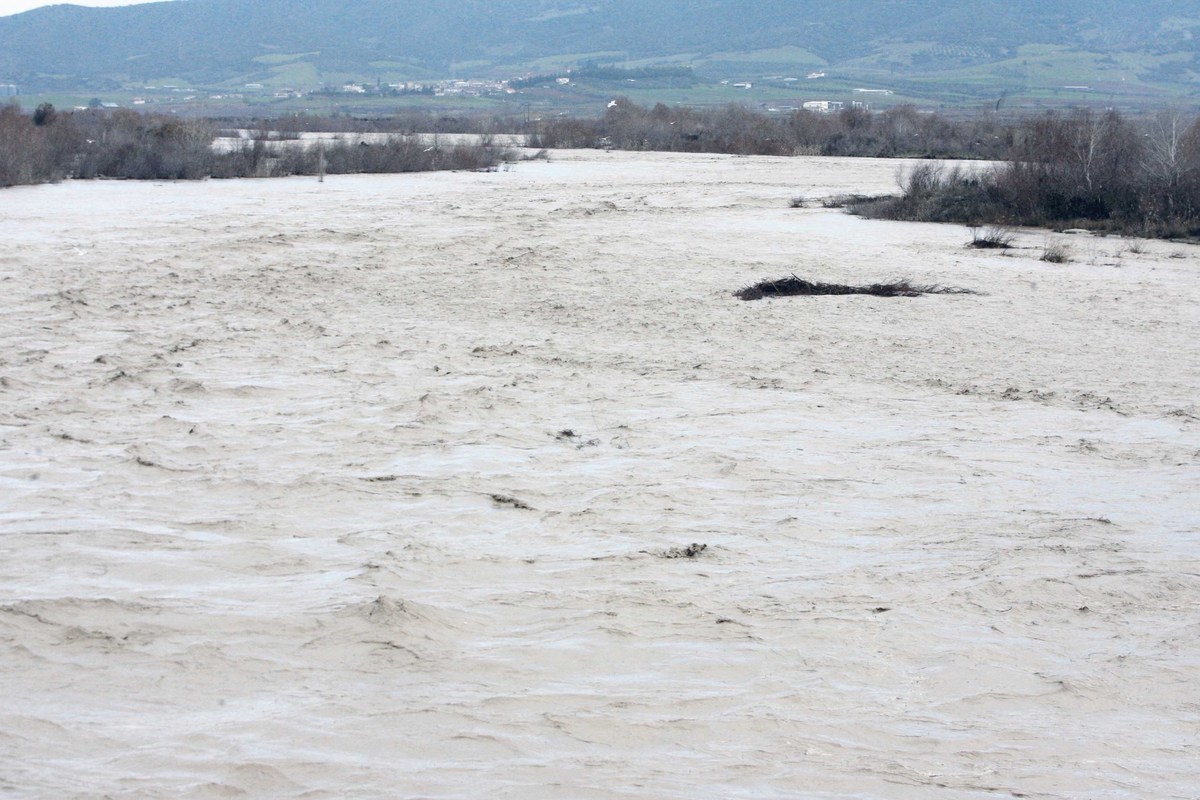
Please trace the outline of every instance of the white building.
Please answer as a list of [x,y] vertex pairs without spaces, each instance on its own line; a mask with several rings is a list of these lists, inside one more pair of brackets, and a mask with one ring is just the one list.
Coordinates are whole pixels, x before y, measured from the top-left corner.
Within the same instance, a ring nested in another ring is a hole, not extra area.
[[841,111],[844,107],[844,103],[840,101],[819,100],[815,101],[807,101],[803,103],[803,109],[809,111],[827,114]]

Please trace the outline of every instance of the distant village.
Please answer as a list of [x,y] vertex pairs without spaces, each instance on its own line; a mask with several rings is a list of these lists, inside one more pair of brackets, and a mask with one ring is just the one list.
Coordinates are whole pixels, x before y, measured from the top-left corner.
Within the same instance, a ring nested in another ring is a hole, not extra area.
[[[168,92],[174,96],[169,102],[204,100],[243,100],[249,97],[269,97],[275,99],[299,99],[311,96],[404,96],[409,95],[479,97],[515,93],[515,89],[510,88],[507,81],[454,79],[440,81],[385,83],[349,83],[312,90],[302,90],[291,88],[271,88],[259,83],[248,83],[237,89],[228,90],[204,91],[167,85],[142,87],[144,93],[132,99],[132,105],[144,105],[167,101],[156,98],[156,93]],[[102,103],[106,108],[114,104]]]
[[[569,70],[564,76],[545,75],[504,80],[484,79],[454,79],[427,81],[383,82],[348,82],[312,90],[270,87],[264,84],[252,82],[230,89],[204,89],[165,85],[145,85],[133,90],[135,96],[120,103],[94,98],[89,107],[113,109],[126,105],[139,106],[185,102],[228,101],[234,102],[266,98],[278,100],[301,99],[308,97],[392,97],[414,96],[476,98],[514,95],[531,86],[556,85],[566,87],[576,81]],[[852,92],[865,96],[863,100],[846,101],[822,99],[814,99],[787,106],[767,108],[773,112],[789,112],[802,109],[823,114],[837,113],[848,108],[869,109],[866,95],[892,95],[892,90],[860,88]],[[825,77],[825,72],[812,72],[803,79],[767,76],[762,79],[767,84],[791,84],[801,80],[814,81]],[[20,97],[18,84],[0,83],[0,97]],[[740,90],[752,90],[755,82],[722,80],[719,84]]]

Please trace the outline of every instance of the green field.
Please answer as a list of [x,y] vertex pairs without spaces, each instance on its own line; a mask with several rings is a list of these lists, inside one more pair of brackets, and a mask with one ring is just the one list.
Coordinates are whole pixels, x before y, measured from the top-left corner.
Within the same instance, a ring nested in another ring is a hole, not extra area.
[[[373,61],[371,74],[320,69],[317,52],[263,54],[253,60],[259,68],[216,85],[190,86],[180,78],[166,77],[111,91],[42,93],[16,98],[25,107],[49,101],[60,107],[84,106],[94,99],[140,109],[203,114],[218,109],[223,113],[283,114],[300,111],[386,114],[398,108],[419,107],[441,112],[518,113],[518,109],[591,115],[600,112],[611,98],[623,96],[641,105],[713,106],[734,103],[760,108],[795,108],[810,100],[865,103],[876,110],[907,103],[931,109],[970,108],[1032,109],[1090,104],[1136,112],[1163,106],[1194,108],[1200,103],[1200,65],[1192,53],[1098,53],[1048,45],[1026,45],[1011,49],[938,45],[931,42],[908,42],[875,49],[870,55],[831,65],[799,46],[674,56],[625,62],[610,52],[577,53],[532,61],[524,74],[572,75],[569,85],[548,83],[512,94],[427,96],[326,95],[313,94],[298,98],[274,98],[277,89],[307,90],[350,83],[367,85],[470,77],[486,62],[455,62],[442,76],[402,60]],[[572,68],[607,62],[628,70],[660,66],[688,66],[694,70],[694,80],[593,80],[571,73]],[[808,79],[812,72],[823,72],[822,78]]]

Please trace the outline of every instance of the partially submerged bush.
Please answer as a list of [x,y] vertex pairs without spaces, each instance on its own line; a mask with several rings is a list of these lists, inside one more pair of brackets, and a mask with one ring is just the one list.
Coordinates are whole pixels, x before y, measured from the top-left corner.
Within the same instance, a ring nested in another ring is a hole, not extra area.
[[138,113],[127,109],[110,113],[93,111],[70,115],[68,123],[77,127],[85,138],[84,146],[75,161],[72,175],[83,179],[97,177],[159,180],[204,178],[211,174],[215,158],[212,148],[214,132],[208,125],[197,121],[184,121],[173,117]]
[[1067,263],[1070,259],[1070,249],[1069,245],[1060,240],[1047,239],[1044,244],[1040,260],[1049,263]]
[[379,173],[391,174],[422,171],[490,169],[513,157],[506,149],[488,144],[459,144],[446,147],[428,144],[421,136],[393,134],[371,142],[338,141],[331,143],[304,144],[286,141],[266,143],[262,138],[216,158],[212,174],[216,177],[272,177],[301,175]]
[[1146,252],[1145,245],[1141,240],[1133,237],[1126,237],[1124,241],[1124,250],[1130,253],[1137,254],[1142,254]]
[[33,116],[25,115],[16,104],[0,105],[0,187],[57,181],[69,175],[74,154],[77,150],[80,137],[48,103],[40,106]]
[[933,284],[919,285],[913,284],[907,280],[858,286],[807,281],[794,275],[776,280],[766,280],[734,292],[735,296],[743,300],[754,300],[772,296],[797,296],[870,295],[880,297],[914,297],[927,294],[976,294],[971,290]]
[[972,238],[968,246],[978,249],[1006,249],[1010,248],[1015,237],[1015,232],[1009,227],[1002,225],[989,225],[985,226],[973,226],[969,228]]
[[1103,230],[1148,237],[1177,238],[1200,236],[1200,121],[1184,121],[1177,113],[1165,113],[1149,123],[1134,125],[1113,112],[1101,114],[1079,109],[1069,115],[1050,114],[1025,120],[1012,134],[1012,146],[1006,163],[987,169],[972,171],[920,163],[902,178],[899,197],[858,204],[851,210],[864,216],[900,220],[1015,225]]
[[828,209],[838,209],[845,208],[852,213],[856,213],[855,209],[860,205],[893,200],[892,196],[884,195],[841,194],[824,197],[821,201],[821,207]]
[[912,221],[980,223],[1001,217],[1003,213],[1000,198],[990,182],[993,167],[978,167],[946,166],[939,163],[926,162],[914,166],[910,171],[897,173],[897,182],[900,189],[900,195],[862,198],[848,204],[849,212],[871,218]]

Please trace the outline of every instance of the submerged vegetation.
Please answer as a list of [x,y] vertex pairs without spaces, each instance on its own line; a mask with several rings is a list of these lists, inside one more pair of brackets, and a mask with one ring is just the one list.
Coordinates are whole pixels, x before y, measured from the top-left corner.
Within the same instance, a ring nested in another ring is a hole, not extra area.
[[[741,106],[701,109],[656,105],[650,109],[619,98],[595,119],[558,118],[529,124],[511,117],[441,117],[410,111],[379,119],[297,116],[234,123],[257,132],[228,148],[213,148],[220,130],[216,121],[96,109],[62,113],[45,104],[29,115],[14,105],[0,107],[0,187],[75,178],[190,179],[493,168],[511,155],[495,143],[497,132],[523,133],[530,146],[544,148],[597,148],[761,155],[823,155],[987,160],[992,164],[920,163],[901,177],[899,195],[830,199],[864,216],[901,220],[965,223],[977,231],[974,247],[1005,246],[1003,232],[1012,226],[1095,229],[1142,237],[1200,237],[1200,123],[1169,111],[1149,120],[1130,121],[1115,112],[1076,110],[1005,122],[988,113],[960,121],[902,106],[876,113],[858,107],[828,114],[805,110],[769,115]],[[373,132],[370,141],[301,144],[302,132]],[[416,134],[442,132],[476,133],[475,143],[443,145]]]
[[[864,216],[899,220],[959,222],[995,232],[1014,225],[1056,228],[1084,228],[1145,237],[1194,238],[1200,235],[1200,121],[1189,120],[1174,112],[1165,112],[1142,124],[1135,124],[1114,113],[1077,110],[1069,114],[1049,114],[1026,120],[1014,130],[1012,149],[1004,162],[979,170],[933,163],[918,165],[902,177],[899,196],[864,200],[851,208]],[[995,239],[1001,247],[1006,243],[989,234],[974,237],[980,247]]]
[[[826,204],[845,205],[861,215],[887,219],[965,223],[985,232],[972,243],[977,247],[1005,247],[1013,237],[996,236],[1012,225],[1089,228],[1145,237],[1200,237],[1200,122],[1171,111],[1146,120],[1129,121],[1117,113],[1080,109],[1067,113],[1048,113],[1005,123],[987,113],[968,120],[953,120],[904,105],[878,113],[851,108],[830,115],[804,110],[770,116],[738,106],[704,110],[658,106],[646,108],[618,99],[596,120],[561,119],[542,124],[535,141],[542,147],[596,147],[753,155],[818,155],[987,160],[993,165],[950,165],[932,162],[918,165],[902,177],[899,196],[835,198]],[[802,208],[804,198],[794,198],[790,204]]]
[[734,293],[739,299],[750,301],[772,296],[815,296],[868,295],[880,297],[914,297],[930,294],[975,294],[973,290],[936,285],[916,285],[906,280],[860,286],[814,282],[803,279],[793,274],[789,277],[776,280],[766,280],[744,288]]
[[492,168],[509,155],[484,137],[478,144],[437,145],[414,136],[394,133],[368,144],[340,142],[310,146],[281,137],[255,136],[222,153],[212,147],[218,132],[212,123],[122,110],[110,113],[94,110],[60,113],[48,105],[41,106],[31,115],[24,114],[16,105],[0,106],[0,187],[50,182],[68,178],[187,179],[279,176],[328,173],[391,173],[419,171]]

